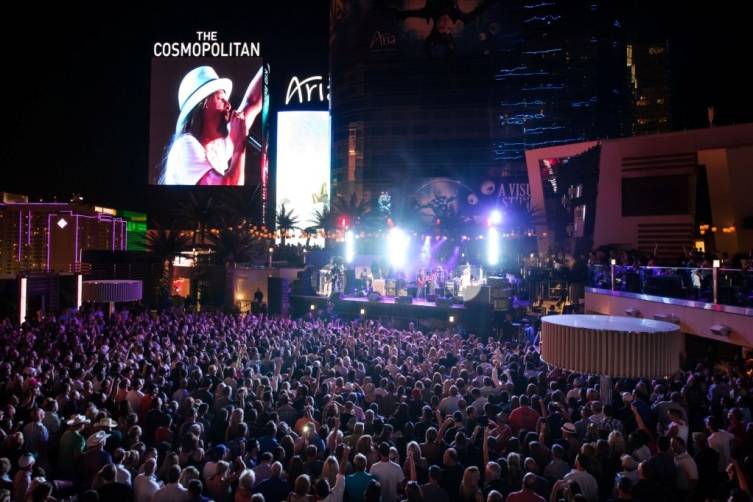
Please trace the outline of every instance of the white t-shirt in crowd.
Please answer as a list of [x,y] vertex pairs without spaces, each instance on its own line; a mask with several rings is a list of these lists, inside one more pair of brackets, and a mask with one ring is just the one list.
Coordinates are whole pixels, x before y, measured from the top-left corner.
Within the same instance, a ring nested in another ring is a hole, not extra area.
[[678,422],[670,422],[670,427],[676,427],[678,432],[678,436],[684,440],[685,444],[688,444],[689,434],[689,428],[687,424],[682,424]]
[[679,490],[686,491],[688,490],[690,481],[697,480],[699,477],[697,465],[693,458],[686,452],[675,456],[675,465],[677,466],[676,473],[676,485]]
[[585,471],[581,471],[574,469],[563,478],[566,480],[573,480],[577,483],[581,490],[582,495],[586,498],[588,502],[597,502],[599,497],[598,484],[594,476]]
[[328,496],[320,500],[319,502],[341,502],[343,501],[345,485],[345,477],[341,474],[338,473],[336,476],[336,481],[334,487],[330,487],[330,492]]
[[143,473],[136,476],[133,485],[135,502],[151,502],[153,495],[161,488],[161,483],[157,481],[156,477],[152,475],[148,476]]
[[402,483],[405,478],[403,471],[397,463],[390,461],[380,461],[371,466],[369,473],[376,477],[381,484],[381,502],[398,502],[398,486]]
[[719,470],[724,471],[729,463],[731,452],[730,442],[734,439],[734,435],[723,429],[720,430],[711,434],[708,438],[708,446],[716,450],[719,454]]

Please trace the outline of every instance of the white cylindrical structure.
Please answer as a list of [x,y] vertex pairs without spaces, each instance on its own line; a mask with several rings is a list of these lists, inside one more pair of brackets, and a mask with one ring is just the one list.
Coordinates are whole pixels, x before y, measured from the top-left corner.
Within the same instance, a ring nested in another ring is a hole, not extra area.
[[670,323],[646,319],[616,316],[586,315],[560,315],[542,317],[541,357],[550,365],[575,372],[622,378],[644,378],[665,377],[677,371],[680,366],[680,356],[683,346],[683,339],[678,326]]

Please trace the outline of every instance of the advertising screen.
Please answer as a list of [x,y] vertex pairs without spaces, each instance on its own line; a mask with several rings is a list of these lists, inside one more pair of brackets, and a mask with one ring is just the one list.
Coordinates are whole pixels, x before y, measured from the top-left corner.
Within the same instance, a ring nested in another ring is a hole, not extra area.
[[[315,211],[320,211],[329,204],[330,190],[330,119],[329,112],[315,111],[278,112],[277,127],[276,200],[278,212],[283,204],[287,213],[292,212],[298,221],[297,226],[301,228],[314,226]],[[323,244],[323,238],[310,239],[310,244]]]
[[164,48],[156,46],[151,68],[149,162],[149,183],[155,185],[199,185],[244,186],[261,182],[264,76],[264,68],[261,57],[164,57]]

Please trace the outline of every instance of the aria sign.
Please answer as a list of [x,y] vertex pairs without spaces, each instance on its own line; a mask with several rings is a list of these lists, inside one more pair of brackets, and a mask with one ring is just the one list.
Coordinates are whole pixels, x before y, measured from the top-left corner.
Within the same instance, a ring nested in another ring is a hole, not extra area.
[[286,93],[285,104],[287,105],[296,100],[301,104],[316,101],[324,102],[329,100],[329,92],[325,97],[324,86],[324,81],[322,75],[317,75],[306,78],[302,80],[296,76],[292,77],[288,85]]

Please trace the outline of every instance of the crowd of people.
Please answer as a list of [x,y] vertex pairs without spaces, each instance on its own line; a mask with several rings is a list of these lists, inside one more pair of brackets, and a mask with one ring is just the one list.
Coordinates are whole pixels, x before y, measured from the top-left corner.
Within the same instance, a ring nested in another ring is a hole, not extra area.
[[614,380],[613,401],[601,402],[598,376],[575,374],[545,365],[533,344],[461,336],[452,330],[422,333],[413,326],[400,330],[371,321],[322,321],[311,317],[295,320],[263,316],[169,311],[133,314],[123,311],[106,318],[98,312],[85,312],[18,325],[6,320],[0,327],[0,500],[165,501],[343,502],[497,502],[651,500],[669,501],[751,500],[749,484],[753,474],[753,364],[740,358],[721,367],[705,362],[661,380]]

